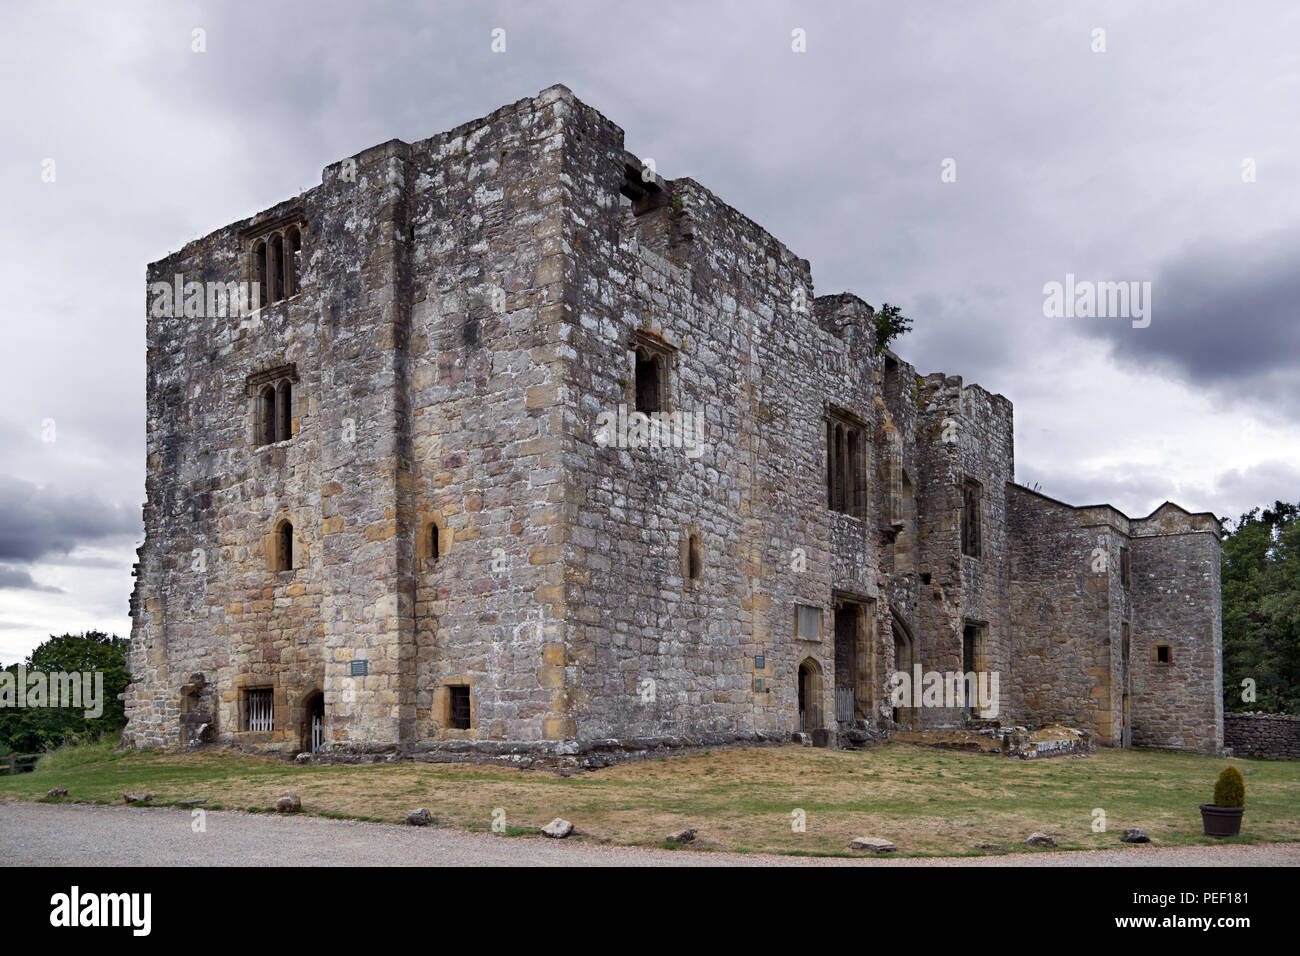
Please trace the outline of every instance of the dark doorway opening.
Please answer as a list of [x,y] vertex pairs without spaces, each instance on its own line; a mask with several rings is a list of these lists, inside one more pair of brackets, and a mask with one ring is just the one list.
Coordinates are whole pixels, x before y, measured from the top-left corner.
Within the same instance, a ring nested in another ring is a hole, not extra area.
[[305,702],[305,719],[303,731],[303,749],[316,754],[323,748],[324,740],[324,716],[325,712],[323,692],[317,691],[310,695]]
[[[966,625],[963,632],[962,669],[963,676],[972,675],[976,669],[976,644],[978,637],[978,628],[974,625]],[[974,697],[974,691],[975,679],[963,679],[962,684],[964,699],[960,706],[970,709],[976,707],[977,703]]]

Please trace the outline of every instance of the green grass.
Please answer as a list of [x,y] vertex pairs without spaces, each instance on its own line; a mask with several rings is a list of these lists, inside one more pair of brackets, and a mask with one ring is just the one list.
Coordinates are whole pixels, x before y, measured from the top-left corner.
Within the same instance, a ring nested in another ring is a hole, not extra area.
[[[1062,848],[1116,847],[1121,829],[1139,826],[1157,843],[1177,845],[1219,843],[1202,835],[1198,804],[1211,801],[1215,777],[1229,763],[1241,769],[1246,781],[1246,810],[1240,842],[1300,840],[1300,763],[1219,759],[1148,751],[1103,750],[1088,759],[1057,758],[1028,761],[894,743],[858,753],[791,747],[738,749],[638,762],[571,776],[474,764],[301,765],[226,751],[171,755],[147,752],[116,753],[105,743],[61,750],[42,758],[34,773],[0,777],[0,799],[40,800],[51,787],[67,787],[70,800],[121,804],[124,792],[147,789],[157,805],[204,797],[206,810],[227,806],[268,813],[283,790],[298,791],[306,814],[398,823],[415,807],[428,807],[440,824],[490,832],[496,808],[505,809],[508,835],[532,835],[557,815],[573,821],[585,840],[664,847],[666,834],[689,827],[699,829],[699,842],[679,849],[691,852],[709,849],[813,855],[847,855],[849,840],[862,835],[886,837],[898,846],[898,855],[973,855],[980,843],[1003,844],[1009,852],[1031,852],[1023,842],[1034,830],[1050,834]],[[794,809],[804,810],[807,830],[798,833],[790,826]],[[1106,811],[1106,832],[1092,831],[1094,808]]]

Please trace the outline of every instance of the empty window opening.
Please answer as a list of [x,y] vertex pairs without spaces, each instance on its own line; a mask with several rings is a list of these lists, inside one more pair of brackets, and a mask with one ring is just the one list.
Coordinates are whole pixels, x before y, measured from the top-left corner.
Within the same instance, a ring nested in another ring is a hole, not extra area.
[[636,353],[635,386],[635,410],[648,414],[661,411],[663,364],[663,358],[643,349],[638,349]]
[[865,516],[866,508],[865,455],[865,433],[857,422],[841,416],[830,416],[827,422],[827,500],[829,509],[861,518]]
[[285,296],[292,296],[298,292],[298,274],[301,249],[301,234],[297,226],[288,228],[286,233],[284,254],[285,261],[283,287]]
[[972,479],[967,479],[963,486],[963,493],[961,527],[961,546],[963,555],[979,558],[982,552],[981,529],[981,507],[982,489],[979,483]]
[[432,561],[436,562],[440,556],[439,535],[440,531],[438,525],[430,521],[428,531],[428,556]]
[[281,382],[277,388],[275,397],[276,409],[274,436],[274,441],[282,441],[287,440],[291,437],[292,415],[292,384],[287,380]]
[[276,401],[275,389],[268,384],[259,394],[258,403],[257,444],[262,445],[271,443],[275,441]]
[[273,690],[269,688],[250,688],[245,692],[244,729],[248,731],[271,731],[274,727]]
[[293,569],[293,525],[287,521],[282,521],[277,527],[273,537],[273,552],[272,571],[287,571]]
[[687,578],[694,581],[700,578],[702,571],[702,553],[701,538],[699,533],[691,533],[688,542],[687,567]]
[[253,279],[258,285],[257,300],[256,304],[259,308],[266,305],[268,300],[267,271],[267,250],[265,241],[259,240],[253,245]]
[[470,687],[464,685],[449,686],[450,726],[455,729],[470,729],[471,725]]
[[1172,648],[1168,645],[1156,645],[1156,662],[1160,664],[1172,664]]
[[1125,589],[1129,589],[1131,582],[1131,571],[1130,548],[1121,546],[1120,551],[1120,580],[1121,586]]
[[283,285],[284,265],[284,246],[282,237],[277,233],[270,240],[268,244],[268,265],[267,269],[269,282],[268,297],[269,301],[274,302],[284,297]]

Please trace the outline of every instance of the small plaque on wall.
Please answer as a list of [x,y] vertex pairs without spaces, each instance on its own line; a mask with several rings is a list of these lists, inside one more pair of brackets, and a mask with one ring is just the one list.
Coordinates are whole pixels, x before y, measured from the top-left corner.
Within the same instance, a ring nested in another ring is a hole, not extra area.
[[366,676],[368,673],[368,662],[365,660],[352,660],[350,663],[350,676]]

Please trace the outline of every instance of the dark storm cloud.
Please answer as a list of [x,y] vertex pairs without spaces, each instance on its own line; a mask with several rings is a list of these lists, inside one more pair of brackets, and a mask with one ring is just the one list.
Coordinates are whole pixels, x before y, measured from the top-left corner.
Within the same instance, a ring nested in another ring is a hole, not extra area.
[[1300,376],[1296,372],[1300,354],[1300,230],[1289,230],[1239,243],[1201,242],[1162,265],[1152,284],[1153,319],[1147,328],[1133,328],[1128,321],[1109,319],[1078,320],[1077,328],[1110,341],[1114,357],[1123,365],[1147,367],[1173,375],[1193,385],[1213,388],[1229,397],[1273,400],[1293,408],[1300,405]]
[[32,562],[52,554],[66,554],[78,546],[138,533],[141,525],[138,509],[108,503],[90,493],[65,493],[8,476],[0,476],[0,561]]
[[64,593],[63,589],[39,584],[32,577],[30,573],[23,569],[0,565],[0,588],[21,589],[53,593]]

